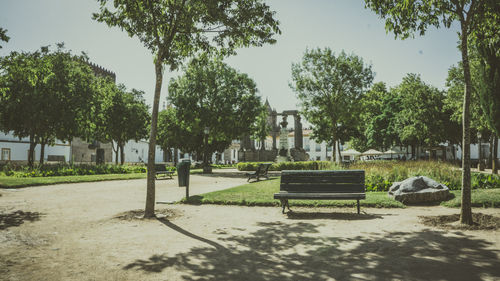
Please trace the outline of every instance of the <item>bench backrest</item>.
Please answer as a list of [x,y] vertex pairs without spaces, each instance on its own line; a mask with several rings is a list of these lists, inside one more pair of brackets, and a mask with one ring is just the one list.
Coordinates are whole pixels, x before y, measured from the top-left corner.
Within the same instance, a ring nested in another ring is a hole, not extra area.
[[162,164],[155,164],[155,171],[158,172],[162,172],[167,171],[166,166]]
[[264,167],[265,168],[263,174],[266,174],[267,173],[269,169],[272,164],[273,163],[266,163],[262,164]]
[[342,170],[338,171],[330,170],[283,170],[281,176],[280,190],[288,192],[299,193],[365,193],[365,175],[364,170]]

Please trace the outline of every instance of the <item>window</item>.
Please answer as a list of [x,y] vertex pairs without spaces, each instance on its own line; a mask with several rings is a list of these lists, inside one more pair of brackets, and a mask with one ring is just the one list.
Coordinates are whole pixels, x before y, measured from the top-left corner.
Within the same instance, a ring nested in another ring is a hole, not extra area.
[[320,159],[321,161],[320,156],[316,156],[316,161],[320,161]]
[[327,146],[327,151],[330,152],[332,151],[332,146]]
[[316,144],[315,149],[316,152],[320,152],[321,150],[321,145],[320,144]]
[[11,159],[11,149],[9,148],[2,148],[1,151],[1,160],[8,161],[12,160]]
[[305,151],[309,152],[310,150],[310,145],[308,144],[306,144],[304,150],[305,148]]

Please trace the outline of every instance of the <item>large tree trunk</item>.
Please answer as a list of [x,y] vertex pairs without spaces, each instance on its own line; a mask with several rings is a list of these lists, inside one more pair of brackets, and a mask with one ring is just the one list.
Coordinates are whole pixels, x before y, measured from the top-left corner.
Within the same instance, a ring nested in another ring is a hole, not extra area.
[[337,155],[339,159],[338,158],[338,163],[341,164],[342,164],[342,159],[340,151],[340,141],[338,141],[337,144],[338,155]]
[[177,167],[177,165],[179,161],[179,151],[176,147],[174,150],[174,163]]
[[487,164],[485,168],[492,168],[491,164],[492,164],[493,153],[493,149],[494,143],[495,134],[492,132],[490,136],[489,149],[489,155],[487,160]]
[[462,61],[464,72],[465,87],[464,96],[462,120],[463,128],[463,138],[462,142],[463,146],[462,169],[462,187],[461,210],[460,222],[463,224],[472,225],[473,221],[472,217],[471,202],[471,175],[470,152],[470,107],[471,91],[472,89],[470,69],[467,44],[468,32],[467,23],[462,18],[461,23],[461,45]]
[[477,167],[478,171],[483,171],[484,169],[482,155],[483,154],[482,149],[482,139],[478,137],[477,146],[478,144],[478,165]]
[[492,173],[494,174],[498,174],[498,167],[497,163],[498,155],[498,136],[496,135],[494,135],[493,149],[492,160]]
[[112,139],[111,142],[112,149],[115,154],[115,165],[118,165],[118,141],[117,143],[116,150],[115,147],[114,142]]
[[30,135],[30,144],[28,154],[28,165],[30,169],[32,169],[34,165],[34,160],[35,156],[34,151],[37,144],[35,140],[34,135]]
[[156,79],[154,99],[152,110],[151,130],[150,132],[148,153],[147,174],[147,191],[145,209],[145,218],[150,218],[155,216],[155,150],[156,146],[157,126],[158,113],[162,82],[163,75],[162,70],[162,60],[158,57],[155,63],[155,69]]
[[42,138],[41,143],[40,160],[40,165],[43,165],[44,164],[44,160],[45,146],[47,141],[45,141],[47,140]]
[[332,162],[336,162],[336,142],[335,137],[333,137],[332,148]]
[[123,165],[125,161],[124,145],[122,143],[119,147],[120,151],[120,161],[121,165]]

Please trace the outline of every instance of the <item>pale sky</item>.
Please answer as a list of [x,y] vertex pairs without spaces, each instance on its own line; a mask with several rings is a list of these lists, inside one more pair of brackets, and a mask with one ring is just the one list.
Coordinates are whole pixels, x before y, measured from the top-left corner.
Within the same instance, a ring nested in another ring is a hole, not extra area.
[[[277,44],[238,50],[238,55],[225,59],[228,64],[253,78],[263,99],[268,98],[271,105],[279,111],[297,108],[297,100],[294,93],[288,86],[291,80],[291,64],[300,60],[306,48],[327,47],[338,53],[342,50],[362,57],[366,63],[371,63],[376,74],[374,82],[384,81],[389,86],[396,86],[407,73],[419,73],[424,81],[443,90],[448,68],[460,60],[460,55],[457,46],[457,24],[450,29],[430,29],[425,36],[403,41],[394,39],[393,34],[386,34],[383,20],[378,18],[372,11],[364,8],[364,0],[271,0],[266,2],[276,13],[283,34],[276,37]],[[147,103],[152,104],[155,81],[153,61],[151,53],[135,38],[131,38],[124,32],[117,28],[110,28],[91,19],[92,12],[98,11],[98,2],[91,0],[0,0],[0,26],[8,30],[8,34],[11,38],[0,50],[0,57],[12,51],[33,51],[43,46],[64,42],[67,48],[75,53],[86,52],[92,61],[116,73],[118,83],[123,83],[128,88],[134,88],[145,91]],[[168,82],[170,78],[179,74],[166,71],[164,78],[160,107],[166,99]]]

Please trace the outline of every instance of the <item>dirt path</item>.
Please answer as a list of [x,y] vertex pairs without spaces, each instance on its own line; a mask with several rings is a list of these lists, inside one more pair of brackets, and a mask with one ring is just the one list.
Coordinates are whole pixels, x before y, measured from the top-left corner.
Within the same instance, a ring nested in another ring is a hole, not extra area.
[[[447,231],[426,227],[419,222],[418,216],[458,213],[457,209],[438,207],[413,207],[405,209],[362,209],[365,213],[358,216],[353,209],[296,209],[293,216],[282,215],[279,208],[222,206],[157,205],[158,209],[169,215],[165,218],[154,220],[116,219],[123,212],[144,208],[145,180],[131,180],[35,187],[16,190],[0,190],[0,280],[500,280],[500,231]],[[191,195],[243,184],[245,179],[235,178],[192,176]],[[181,199],[186,192],[172,180],[157,181],[157,201],[169,201]],[[474,209],[484,213],[500,216],[499,209]]]

